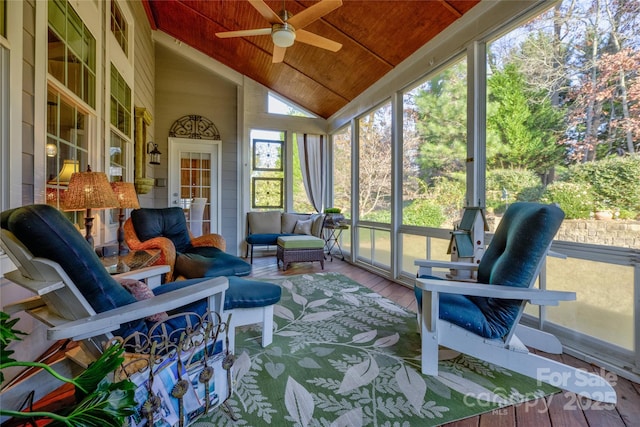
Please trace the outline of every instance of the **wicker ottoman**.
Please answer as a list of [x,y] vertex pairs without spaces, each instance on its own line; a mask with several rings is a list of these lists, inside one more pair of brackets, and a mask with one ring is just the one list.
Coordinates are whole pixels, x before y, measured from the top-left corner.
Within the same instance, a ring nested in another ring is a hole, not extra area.
[[278,266],[281,260],[283,264],[283,270],[287,269],[289,264],[293,262],[308,262],[319,261],[323,270],[324,268],[324,240],[313,236],[305,235],[296,235],[294,236],[280,236],[277,240],[277,262]]

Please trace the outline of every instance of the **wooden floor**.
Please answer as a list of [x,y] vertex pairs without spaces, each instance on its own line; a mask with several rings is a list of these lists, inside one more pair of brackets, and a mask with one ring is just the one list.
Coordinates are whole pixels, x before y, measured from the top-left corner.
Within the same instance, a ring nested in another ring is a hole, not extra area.
[[[498,427],[502,426],[535,427],[553,426],[558,427],[573,427],[640,426],[640,385],[610,374],[616,380],[614,386],[617,394],[618,402],[616,406],[580,399],[574,393],[563,392],[544,398],[448,424],[447,427]],[[333,261],[326,260],[324,271],[339,272],[415,313],[416,307],[413,290],[352,265],[334,257]],[[275,256],[254,257],[252,277],[274,277],[299,274],[322,272],[319,263],[293,263],[285,273],[276,266]],[[568,355],[545,355],[559,358],[566,364],[590,370],[600,369]]]

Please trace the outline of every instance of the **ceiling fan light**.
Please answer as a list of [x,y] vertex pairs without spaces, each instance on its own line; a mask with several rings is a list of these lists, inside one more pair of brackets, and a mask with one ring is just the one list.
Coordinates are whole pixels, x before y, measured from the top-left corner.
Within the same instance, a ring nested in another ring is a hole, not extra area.
[[295,40],[295,33],[292,27],[291,27],[286,24],[282,25],[274,26],[272,32],[272,39],[274,44],[279,47],[284,48],[292,46]]

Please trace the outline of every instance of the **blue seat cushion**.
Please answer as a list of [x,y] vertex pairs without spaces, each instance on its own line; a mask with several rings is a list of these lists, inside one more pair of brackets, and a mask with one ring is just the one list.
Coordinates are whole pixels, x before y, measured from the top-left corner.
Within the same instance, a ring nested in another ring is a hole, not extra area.
[[131,220],[138,238],[143,242],[156,237],[165,237],[171,240],[177,252],[184,252],[191,248],[191,243],[184,213],[181,207],[171,207],[167,208],[151,209],[153,208],[136,209],[131,212]]
[[49,259],[59,264],[87,301],[97,313],[102,312],[135,302],[135,298],[111,277],[90,245],[69,220],[59,211],[51,206],[42,204],[25,206],[10,210],[2,213],[2,227],[12,232],[17,238],[34,256]]
[[[441,293],[439,301],[439,318],[449,322],[483,337],[492,339],[501,337],[505,335],[509,332],[509,328],[505,322],[489,321],[484,313],[474,301],[463,295]],[[422,308],[422,290],[416,286],[414,292],[418,306]],[[440,277],[424,275],[419,277],[422,278],[442,280]]]
[[190,247],[186,253],[179,253],[176,258],[174,269],[176,276],[183,276],[187,278],[211,277],[226,276],[245,276],[251,274],[251,265],[238,257],[227,253],[215,247]]
[[270,234],[264,233],[266,234],[252,234],[246,237],[246,243],[253,245],[276,245],[278,237],[283,236],[289,236],[294,235],[289,233],[268,233]]
[[[0,216],[0,226],[12,232],[16,237],[34,256],[49,259],[59,264],[94,310],[99,313],[136,302],[135,298],[108,273],[92,248],[69,220],[59,211],[48,205],[29,205],[2,212]],[[135,332],[147,334],[153,322],[142,319],[121,325],[120,329],[113,331],[113,335],[125,337]],[[155,295],[194,284],[206,279],[201,278],[165,284],[153,290]],[[200,300],[170,313],[189,311],[195,311],[201,316],[207,308],[207,300]],[[186,325],[186,317],[177,317],[166,322],[167,332],[184,329]]]
[[269,306],[280,301],[282,291],[281,287],[275,284],[261,281],[249,280],[233,276],[228,278],[229,282],[229,287],[225,295],[224,309],[229,310],[237,308],[249,308]]
[[[508,207],[478,267],[478,285],[491,284],[519,287],[530,287],[535,279],[541,261],[564,218],[564,213],[558,206],[527,202],[517,202]],[[486,338],[500,338],[510,331],[522,308],[522,300],[467,296],[461,296],[473,303],[475,307],[469,306],[466,301],[448,296],[440,300],[440,318],[477,333]],[[417,303],[421,308],[421,292],[416,288]]]

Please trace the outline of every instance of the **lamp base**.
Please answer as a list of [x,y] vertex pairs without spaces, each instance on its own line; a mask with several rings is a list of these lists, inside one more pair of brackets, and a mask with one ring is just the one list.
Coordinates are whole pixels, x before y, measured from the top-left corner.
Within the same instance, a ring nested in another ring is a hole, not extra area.
[[94,240],[91,232],[93,224],[93,217],[90,217],[86,216],[85,219],[85,238],[91,247],[92,248],[94,248]]
[[118,254],[121,256],[127,255],[129,252],[128,246],[125,241],[124,236],[124,231],[123,227],[124,219],[124,209],[120,209],[119,216],[119,227],[117,231],[118,250]]

